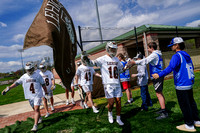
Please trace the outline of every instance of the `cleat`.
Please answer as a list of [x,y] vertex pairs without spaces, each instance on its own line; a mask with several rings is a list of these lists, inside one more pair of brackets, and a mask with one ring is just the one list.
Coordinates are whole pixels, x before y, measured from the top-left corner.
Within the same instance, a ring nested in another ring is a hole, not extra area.
[[42,123],[42,117],[40,117],[38,121],[38,124]]
[[121,126],[125,125],[124,124],[121,120],[122,119],[117,119],[116,122]]
[[74,106],[75,104],[75,103],[73,99],[72,98],[71,102]]
[[98,110],[94,107],[92,107],[94,113],[98,113],[100,111]]
[[87,104],[84,102],[84,105],[86,109],[89,108]]
[[30,130],[33,131],[37,131],[37,125],[34,125],[32,129]]
[[108,119],[109,123],[113,123],[113,119],[112,112],[108,112]]
[[49,117],[50,115],[48,112],[45,116],[45,118]]
[[50,106],[52,111],[54,111],[55,110],[53,106],[52,105]]
[[69,105],[69,101],[67,99],[66,101],[66,105]]
[[132,103],[127,101],[124,105],[126,105],[124,106],[128,105]]

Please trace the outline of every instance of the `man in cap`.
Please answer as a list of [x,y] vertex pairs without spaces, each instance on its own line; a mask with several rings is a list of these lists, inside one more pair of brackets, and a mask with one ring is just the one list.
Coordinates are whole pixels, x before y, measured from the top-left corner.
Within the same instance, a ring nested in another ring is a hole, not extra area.
[[170,61],[169,66],[162,71],[157,74],[158,73],[153,74],[152,76],[156,79],[160,78],[158,77],[163,77],[167,75],[173,71],[174,82],[176,91],[177,99],[183,115],[185,124],[175,127],[178,129],[183,131],[194,132],[196,131],[195,127],[193,126],[200,127],[200,120],[198,116],[198,111],[196,103],[193,96],[193,91],[192,87],[194,83],[194,67],[190,56],[187,52],[183,51],[185,47],[184,40],[180,37],[174,37],[168,47],[172,47],[171,48],[172,51],[176,52],[172,57]]

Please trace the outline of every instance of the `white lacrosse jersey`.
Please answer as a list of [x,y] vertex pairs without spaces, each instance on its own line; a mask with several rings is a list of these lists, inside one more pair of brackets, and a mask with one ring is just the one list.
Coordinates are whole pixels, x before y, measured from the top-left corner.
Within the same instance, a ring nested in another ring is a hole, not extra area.
[[101,70],[102,80],[103,84],[119,84],[120,86],[119,75],[119,70],[121,71],[123,68],[123,66],[117,57],[111,57],[107,55],[105,55],[103,56],[98,58],[93,62],[97,65],[95,66],[99,66]]
[[80,78],[81,86],[85,85],[89,85],[93,84],[93,76],[95,72],[93,68],[94,67],[84,66],[86,65],[81,65],[77,68],[76,75],[78,75]]
[[45,84],[43,79],[41,75],[38,73],[34,72],[33,74],[29,76],[27,73],[26,73],[19,78],[15,83],[17,83],[22,84],[24,91],[25,100],[26,99],[31,99],[36,98],[34,97],[41,98],[43,96],[42,85]]
[[50,92],[51,90],[52,84],[52,80],[54,80],[54,76],[52,72],[48,70],[47,70],[44,72],[40,71],[39,74],[43,77],[47,90],[47,92]]

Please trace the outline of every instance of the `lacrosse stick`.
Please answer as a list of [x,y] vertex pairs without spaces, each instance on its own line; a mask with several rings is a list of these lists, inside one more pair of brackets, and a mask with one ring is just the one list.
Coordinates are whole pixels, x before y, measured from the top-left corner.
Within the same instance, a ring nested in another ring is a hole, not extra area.
[[81,89],[78,85],[77,88],[77,89],[81,100],[80,105],[84,110],[85,108],[84,103],[83,105],[84,100],[82,96]]

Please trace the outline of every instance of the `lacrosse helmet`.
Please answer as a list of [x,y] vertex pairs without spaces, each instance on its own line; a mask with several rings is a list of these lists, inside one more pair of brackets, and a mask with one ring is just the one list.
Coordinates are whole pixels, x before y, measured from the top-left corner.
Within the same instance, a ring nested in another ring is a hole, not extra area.
[[118,47],[116,46],[118,45],[113,42],[107,42],[106,46],[106,50],[108,54],[112,57],[116,56],[117,50]]
[[25,68],[26,71],[28,75],[31,75],[34,71],[34,66],[33,62],[27,62]]
[[81,61],[78,61],[77,64],[77,66],[80,66],[82,64]]
[[46,65],[42,64],[41,65],[40,63],[39,68],[42,72],[46,72],[47,68]]

